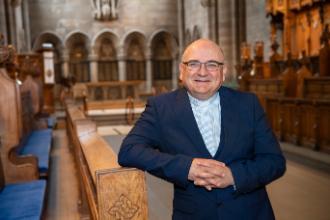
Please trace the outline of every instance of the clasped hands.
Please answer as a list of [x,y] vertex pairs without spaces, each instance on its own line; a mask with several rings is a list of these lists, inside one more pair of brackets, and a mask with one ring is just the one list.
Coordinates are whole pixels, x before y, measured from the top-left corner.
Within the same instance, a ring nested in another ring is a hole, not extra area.
[[208,190],[212,190],[212,188],[224,188],[230,185],[234,184],[232,173],[229,167],[228,167],[223,163],[216,160],[210,159],[194,158],[191,165],[188,176],[188,179],[194,182],[195,185],[199,186],[204,187]]

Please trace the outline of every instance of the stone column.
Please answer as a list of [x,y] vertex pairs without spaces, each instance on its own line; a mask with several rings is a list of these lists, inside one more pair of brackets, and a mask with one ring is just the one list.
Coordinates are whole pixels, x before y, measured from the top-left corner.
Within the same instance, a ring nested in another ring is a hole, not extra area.
[[29,8],[28,1],[23,1],[23,15],[24,17],[23,22],[25,38],[26,46],[26,51],[31,51],[31,42],[30,25]]
[[97,64],[98,57],[96,53],[95,53],[93,49],[92,52],[89,56],[90,68],[90,81],[93,82],[98,82],[98,62]]
[[69,53],[68,49],[63,49],[62,58],[62,75],[65,79],[66,78],[69,76]]
[[4,1],[0,1],[0,34],[1,32],[4,36],[4,43],[5,45],[9,44],[6,42],[8,42],[7,37],[7,28],[6,23],[8,18],[6,18],[5,9],[6,11]]
[[151,92],[152,84],[152,65],[151,54],[147,54],[146,57],[146,92]]
[[185,43],[184,34],[185,29],[184,14],[184,7],[183,2],[182,0],[178,0],[177,2],[178,14],[178,28],[179,46],[179,53],[181,54],[183,53],[184,41]]
[[123,52],[123,51],[117,56],[118,58],[118,69],[119,77],[119,81],[125,81],[126,79],[126,61],[125,57],[126,58]]
[[23,23],[22,8],[21,3],[18,2],[16,5],[13,5],[14,9],[15,22],[16,36],[16,49],[18,53],[24,52],[25,42],[24,36]]

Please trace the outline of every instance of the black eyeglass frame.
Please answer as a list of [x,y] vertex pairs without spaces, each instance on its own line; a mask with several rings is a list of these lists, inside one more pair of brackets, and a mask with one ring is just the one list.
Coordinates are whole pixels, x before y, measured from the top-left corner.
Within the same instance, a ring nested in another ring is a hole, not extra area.
[[198,63],[199,65],[199,66],[198,70],[196,68],[196,72],[197,71],[201,69],[202,65],[204,64],[206,69],[209,71],[211,71],[207,68],[207,64],[210,63],[216,63],[218,65],[217,70],[224,66],[224,62],[220,62],[215,60],[210,60],[205,62],[201,62],[197,60],[191,60],[187,61],[181,63],[187,66],[188,69],[189,67],[189,63],[193,63],[191,62]]

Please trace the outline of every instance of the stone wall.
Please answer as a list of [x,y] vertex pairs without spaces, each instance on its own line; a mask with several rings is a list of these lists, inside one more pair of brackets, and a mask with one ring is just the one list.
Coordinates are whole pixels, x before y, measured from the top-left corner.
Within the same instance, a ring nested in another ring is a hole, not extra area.
[[109,30],[117,35],[121,39],[130,32],[135,31],[140,32],[148,39],[156,32],[160,30],[166,30],[176,37],[177,33],[177,6],[176,1],[170,0],[119,0],[118,5],[118,19],[116,20],[105,22],[94,20],[93,13],[92,0],[54,0],[50,1],[36,0],[32,0],[29,5],[30,13],[31,35],[34,42],[42,33],[47,32],[56,33],[63,41],[71,33],[79,31],[86,34],[91,39],[103,30]]

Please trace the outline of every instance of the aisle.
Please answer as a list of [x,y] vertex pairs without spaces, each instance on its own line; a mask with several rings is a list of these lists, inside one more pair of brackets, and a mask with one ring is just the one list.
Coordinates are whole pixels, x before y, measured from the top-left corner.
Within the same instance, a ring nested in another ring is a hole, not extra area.
[[51,154],[50,167],[50,175],[48,181],[48,197],[46,215],[46,220],[60,220],[64,219],[73,220],[79,220],[80,216],[78,210],[78,185],[76,168],[74,164],[74,160],[73,155],[68,144],[68,139],[66,135],[66,131],[63,129],[53,130],[53,145]]
[[287,172],[282,178],[269,185],[268,190],[277,220],[291,220],[295,219],[304,220],[330,220],[330,174],[324,173],[306,166],[291,161],[287,161]]

